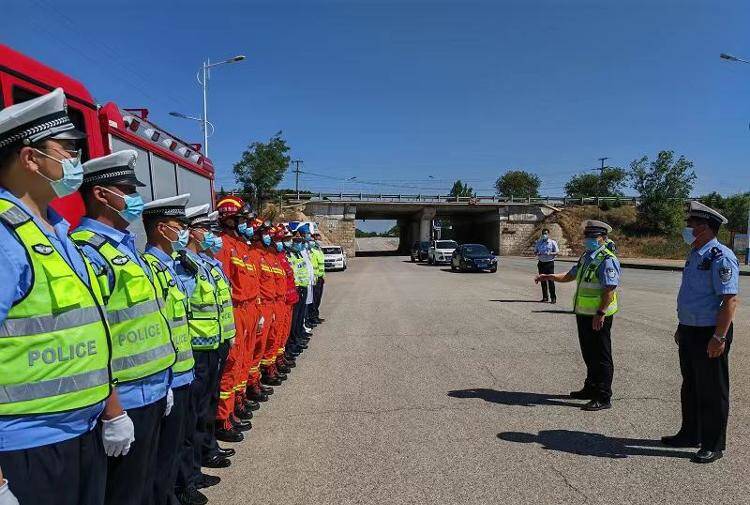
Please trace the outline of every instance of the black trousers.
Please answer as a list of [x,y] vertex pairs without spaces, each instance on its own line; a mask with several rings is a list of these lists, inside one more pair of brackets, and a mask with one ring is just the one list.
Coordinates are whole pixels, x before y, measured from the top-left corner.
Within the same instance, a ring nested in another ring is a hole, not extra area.
[[214,427],[216,408],[211,409],[211,398],[214,389],[218,389],[220,377],[219,372],[219,363],[220,355],[218,350],[212,350],[202,351],[194,350],[195,366],[194,370],[195,378],[191,386],[189,414],[187,420],[189,433],[186,437],[178,471],[176,489],[195,488],[201,475],[201,464],[204,458],[210,457],[211,440],[215,438]]
[[316,283],[313,288],[313,302],[309,309],[310,309],[309,317],[313,320],[317,320],[320,316],[319,310],[322,298],[324,287],[324,279],[320,278]]
[[726,432],[729,413],[729,363],[728,359],[734,328],[730,326],[724,353],[719,358],[708,358],[707,347],[716,327],[702,327],[688,326],[679,324],[678,328],[679,336],[679,351],[680,367],[683,380],[681,390],[682,424],[679,435],[689,440],[698,442],[702,448],[713,451],[724,450],[726,445]]
[[[555,285],[554,281],[540,281],[543,297],[544,300],[551,298],[552,300],[556,300]],[[537,265],[539,274],[554,274],[554,261],[543,262],[539,261]]]
[[99,423],[94,430],[72,439],[39,447],[5,452],[0,452],[0,466],[4,476],[8,479],[10,490],[14,493],[20,504],[69,505],[104,505],[107,465],[107,460],[102,443],[101,425]]
[[587,371],[584,388],[592,392],[596,399],[606,402],[610,401],[612,394],[612,385],[614,369],[611,346],[611,329],[613,321],[613,316],[605,316],[602,330],[594,331],[592,327],[593,316],[576,315],[579,340],[582,355]]
[[126,456],[108,457],[108,464],[105,503],[109,505],[140,505],[148,500],[151,495],[157,470],[157,452],[161,429],[161,422],[163,418],[166,406],[166,397],[156,402],[142,407],[126,410],[133,423],[135,440]]
[[[210,400],[209,408],[215,417],[218,407],[221,376],[223,372],[229,353],[231,347],[230,343],[225,341],[221,343],[219,347],[216,351],[218,354],[218,372],[213,380],[215,380],[215,388],[212,384],[212,392]],[[219,448],[214,429],[211,429],[209,436],[203,439],[203,457],[206,458],[215,455]]]
[[154,480],[153,494],[149,503],[153,505],[168,505],[176,502],[175,489],[182,447],[184,446],[187,429],[188,412],[190,405],[191,384],[173,389],[174,403],[170,415],[162,418],[161,425],[161,432],[157,452],[157,474]]

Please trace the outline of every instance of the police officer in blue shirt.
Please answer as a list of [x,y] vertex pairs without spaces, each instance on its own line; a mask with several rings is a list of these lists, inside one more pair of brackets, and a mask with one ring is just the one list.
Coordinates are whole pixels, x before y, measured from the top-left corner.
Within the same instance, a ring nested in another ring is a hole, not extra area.
[[[74,360],[88,360],[107,353],[106,336],[98,345],[88,346],[86,353],[66,356],[63,346],[48,356],[34,381],[26,384],[10,370],[13,356],[19,354],[19,346],[25,339],[32,347],[39,333],[55,333],[69,325],[71,344],[76,326],[84,323],[84,317],[70,318],[78,310],[74,304],[68,312],[56,312],[40,303],[54,280],[45,269],[35,267],[44,258],[59,258],[56,275],[70,272],[66,294],[74,295],[74,288],[86,297],[97,280],[87,268],[86,261],[68,235],[69,223],[49,206],[52,199],[74,193],[81,184],[82,170],[78,142],[86,136],[76,129],[67,114],[64,92],[59,88],[50,93],[0,110],[0,202],[6,211],[0,213],[0,299],[0,391],[0,408],[5,412],[20,412],[0,415],[0,466],[9,483],[3,494],[14,493],[23,504],[76,505],[101,505],[104,501],[106,473],[106,451],[112,454],[128,453],[133,437],[133,425],[120,405],[115,391],[109,396],[111,376],[106,370],[98,381],[70,380],[56,384],[52,390],[39,387],[73,365]],[[90,404],[75,408],[68,405],[48,406],[59,402],[58,395],[83,391],[94,385],[99,392],[89,393]],[[18,333],[30,318],[18,313],[30,298],[36,298],[38,317],[34,334]],[[88,333],[106,335],[104,312],[97,302],[98,309],[89,312]],[[35,394],[38,404],[35,408],[15,406],[20,401],[33,399]],[[29,232],[37,236],[30,244],[22,237]],[[41,256],[31,262],[32,252]],[[52,311],[53,319],[44,314]]]
[[674,447],[701,447],[692,460],[697,463],[710,463],[722,457],[726,442],[726,432],[729,410],[729,369],[728,356],[731,344],[739,283],[739,266],[736,256],[729,248],[718,242],[716,237],[722,224],[727,224],[727,219],[713,209],[695,201],[688,206],[687,225],[683,231],[683,240],[693,247],[687,258],[677,299],[677,312],[679,324],[674,336],[679,348],[680,368],[683,380],[681,390],[682,426],[676,435],[662,437],[663,444]]
[[[106,301],[109,321],[113,335],[113,349],[118,346],[128,352],[138,344],[165,341],[161,345],[146,352],[126,356],[116,362],[122,369],[118,373],[113,363],[113,373],[125,376],[132,370],[136,378],[118,381],[117,385],[120,401],[133,420],[136,441],[128,455],[120,459],[110,458],[108,462],[106,497],[107,505],[139,505],[150,496],[157,470],[156,461],[162,417],[170,413],[174,397],[169,384],[172,378],[170,367],[176,360],[176,352],[171,343],[171,330],[157,303],[150,271],[136,249],[135,236],[127,230],[130,223],[140,219],[144,203],[136,189],[145,185],[135,177],[136,151],[126,150],[84,163],[84,178],[80,191],[87,213],[71,236],[81,246],[86,257],[96,266],[102,290],[108,293]],[[141,376],[135,372],[144,365],[157,371]],[[126,308],[113,310],[115,301],[126,304]]]
[[583,244],[585,251],[576,265],[564,274],[541,274],[536,277],[536,282],[551,280],[558,282],[576,281],[576,290],[574,304],[580,347],[587,371],[583,389],[569,393],[572,398],[591,400],[581,408],[587,411],[597,411],[611,408],[612,384],[614,368],[611,346],[611,329],[614,315],[618,310],[617,288],[620,276],[620,264],[613,252],[607,246],[607,238],[611,228],[608,224],[597,220],[589,220],[584,223],[583,231],[584,237]]
[[[543,228],[541,237],[537,242],[535,246],[535,254],[538,260],[538,274],[554,274],[554,262],[559,252],[559,248],[557,242],[549,237],[549,229]],[[551,301],[552,305],[556,303],[556,299],[555,286],[553,281],[542,281],[541,284],[543,296],[541,302]]]

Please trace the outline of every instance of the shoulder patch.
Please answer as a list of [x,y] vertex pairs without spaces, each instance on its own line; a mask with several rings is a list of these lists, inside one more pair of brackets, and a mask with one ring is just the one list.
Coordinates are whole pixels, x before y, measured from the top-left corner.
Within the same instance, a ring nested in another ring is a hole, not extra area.
[[129,260],[130,259],[126,256],[117,256],[111,260],[113,264],[120,266],[126,264]]
[[732,269],[728,266],[721,266],[718,271],[719,275],[719,277],[722,283],[727,283],[731,280],[732,276]]
[[711,260],[715,260],[719,259],[723,257],[723,253],[722,250],[717,247],[712,247],[710,251],[710,256]]
[[616,272],[614,268],[610,267],[606,268],[606,274],[607,278],[611,279],[615,279],[616,275]]
[[54,248],[45,244],[37,244],[32,246],[32,249],[36,252],[43,255],[51,255],[54,250]]

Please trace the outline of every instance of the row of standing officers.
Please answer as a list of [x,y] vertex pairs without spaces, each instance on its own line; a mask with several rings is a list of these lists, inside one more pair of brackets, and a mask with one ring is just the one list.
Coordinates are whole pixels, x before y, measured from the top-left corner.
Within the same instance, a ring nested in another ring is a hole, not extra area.
[[[253,414],[296,365],[296,357],[308,346],[312,328],[323,321],[318,314],[325,276],[322,252],[306,226],[294,230],[257,218],[239,197],[221,199],[213,213],[207,204],[189,207],[189,194],[144,203],[136,189],[143,185],[135,175],[137,152],[126,150],[82,163],[79,142],[85,138],[68,117],[64,94],[61,89],[0,111],[0,285],[0,358],[4,372],[0,379],[0,503],[80,505],[202,504],[208,501],[199,489],[217,484],[220,478],[202,473],[202,467],[229,467],[235,449],[219,447],[218,442],[242,442]],[[67,222],[49,206],[51,200],[79,191],[87,212],[72,234]],[[129,224],[142,219],[147,239],[146,251],[138,251]]]

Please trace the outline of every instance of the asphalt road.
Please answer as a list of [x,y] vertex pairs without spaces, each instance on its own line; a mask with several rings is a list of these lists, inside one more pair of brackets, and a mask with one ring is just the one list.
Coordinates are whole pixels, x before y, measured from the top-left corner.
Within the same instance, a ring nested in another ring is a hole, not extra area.
[[[230,468],[213,472],[224,479],[220,485],[205,491],[213,503],[364,504],[491,504],[514,503],[569,504],[750,503],[750,399],[748,337],[749,307],[740,307],[732,352],[732,404],[728,449],[723,460],[707,466],[690,463],[689,452],[659,447],[658,437],[676,432],[679,422],[679,372],[673,333],[676,323],[674,307],[680,273],[625,269],[620,306],[613,328],[615,374],[613,410],[585,413],[563,395],[582,386],[583,368],[570,309],[571,285],[559,285],[557,306],[535,302],[541,294],[532,281],[536,262],[520,258],[503,258],[497,274],[455,274],[445,268],[410,263],[404,257],[354,258],[345,272],[328,275],[323,312],[328,321],[318,329],[292,376],[257,414],[247,442],[235,445],[238,451]],[[741,289],[748,292],[750,280],[744,276]]]

